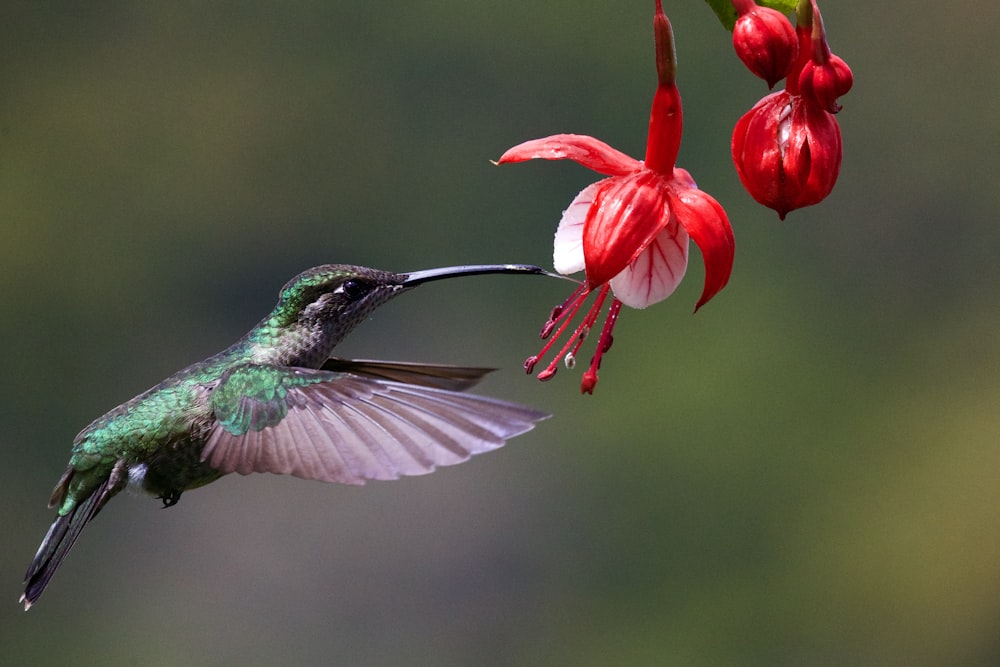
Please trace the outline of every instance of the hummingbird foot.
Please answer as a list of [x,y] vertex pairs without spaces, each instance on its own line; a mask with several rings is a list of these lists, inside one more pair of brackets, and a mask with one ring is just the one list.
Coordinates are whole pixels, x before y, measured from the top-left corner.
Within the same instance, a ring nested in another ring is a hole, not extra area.
[[162,500],[164,509],[176,505],[180,498],[182,493],[180,490],[172,489],[167,491],[162,495],[157,498]]

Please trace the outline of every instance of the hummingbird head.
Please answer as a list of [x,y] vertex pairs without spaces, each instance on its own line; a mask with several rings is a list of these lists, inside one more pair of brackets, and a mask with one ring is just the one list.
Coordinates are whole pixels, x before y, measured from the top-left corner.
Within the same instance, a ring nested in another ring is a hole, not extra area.
[[279,292],[279,300],[274,313],[280,327],[309,326],[340,321],[350,327],[365,318],[371,311],[391,298],[403,288],[401,276],[393,273],[364,267],[346,265],[323,265],[306,270],[288,282]]
[[376,308],[397,295],[426,282],[454,277],[494,273],[547,274],[544,270],[536,266],[508,264],[456,266],[405,273],[395,273],[357,266],[330,264],[308,269],[291,280],[281,289],[277,306],[251,336],[262,358],[278,354],[294,359],[299,363],[313,362],[315,357],[320,364],[329,356],[335,346]]

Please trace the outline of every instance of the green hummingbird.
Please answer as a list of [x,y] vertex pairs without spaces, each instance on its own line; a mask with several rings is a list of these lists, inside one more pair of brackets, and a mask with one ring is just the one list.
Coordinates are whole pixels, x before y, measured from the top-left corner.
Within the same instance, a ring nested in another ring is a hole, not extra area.
[[48,505],[58,512],[26,574],[22,601],[26,610],[36,602],[84,528],[113,497],[129,485],[162,500],[164,507],[175,505],[184,491],[205,485],[229,473],[266,472],[346,484],[423,474],[499,447],[550,415],[525,406],[463,392],[493,369],[332,358],[333,348],[380,304],[427,281],[481,274],[547,274],[536,266],[507,264],[456,266],[401,274],[351,265],[323,265],[305,271],[284,285],[273,310],[236,343],[219,353],[182,370],[95,420],[75,437],[68,466],[53,491]]

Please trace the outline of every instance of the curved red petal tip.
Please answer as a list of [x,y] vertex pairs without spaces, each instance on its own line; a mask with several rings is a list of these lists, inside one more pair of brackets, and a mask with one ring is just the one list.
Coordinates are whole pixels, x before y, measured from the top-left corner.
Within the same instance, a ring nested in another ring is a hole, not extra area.
[[570,159],[596,172],[611,176],[626,175],[642,168],[641,162],[597,139],[586,135],[560,134],[524,142],[509,149],[496,161],[497,165],[537,159],[557,160]]
[[695,189],[684,189],[670,197],[670,205],[677,219],[700,249],[705,265],[705,281],[702,295],[696,305],[695,312],[717,294],[727,284],[731,274],[735,251],[735,240],[729,220],[722,206],[712,197],[703,191]]

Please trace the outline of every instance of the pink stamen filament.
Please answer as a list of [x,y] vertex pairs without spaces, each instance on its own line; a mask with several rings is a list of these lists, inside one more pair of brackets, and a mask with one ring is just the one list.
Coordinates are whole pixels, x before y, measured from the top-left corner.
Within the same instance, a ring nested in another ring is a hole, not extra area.
[[[557,323],[569,314],[568,308],[572,303],[580,300],[581,295],[585,295],[588,289],[586,284],[581,284],[561,305],[554,307],[547,321],[543,327],[539,335],[543,340],[547,338],[551,335],[553,329]],[[577,303],[576,308],[578,309],[580,304]]]
[[603,354],[609,350],[613,342],[612,331],[622,308],[622,302],[615,297],[610,307],[593,357],[590,366],[583,376],[581,383],[581,393],[592,394],[598,380],[598,372]]
[[[571,367],[579,350],[588,334],[594,327],[610,289],[609,285],[603,285],[597,292],[597,297],[585,316],[559,351],[544,369],[538,373],[538,379],[544,381],[552,378],[557,371],[560,360],[564,360]],[[553,309],[552,315],[542,330],[542,338],[549,338],[538,354],[525,360],[526,372],[531,373],[535,365],[550,351],[556,340],[561,338],[591,292],[582,286],[576,290],[564,304]],[[608,316],[603,326],[594,356],[591,361],[590,367],[584,375],[582,390],[591,394],[596,383],[596,372],[603,354],[610,348],[612,340],[611,332],[619,314],[622,303],[615,297],[608,311]],[[559,326],[554,335],[550,335],[558,322]]]
[[[542,329],[540,335],[541,339],[548,339],[546,343],[537,354],[525,360],[524,367],[526,372],[530,374],[537,363],[550,349],[562,335],[590,293],[585,285],[581,285],[573,293],[567,301],[553,309],[552,314]],[[551,365],[538,374],[539,379],[544,380],[550,379],[555,372]],[[561,321],[561,323],[555,335],[551,336],[554,326]],[[561,353],[557,359],[563,355]]]
[[576,331],[576,344],[568,356],[574,359],[587,335],[593,327],[596,321],[599,316],[600,310],[608,293],[609,289],[606,285],[601,288],[595,301],[584,320]]
[[[545,381],[554,376],[558,368],[559,361],[565,357],[569,351],[570,347],[574,345],[578,348],[586,336],[588,331],[585,327],[587,319],[586,317],[582,323],[575,329],[573,334],[552,360],[546,368],[538,374],[538,380]],[[570,320],[567,319],[557,334],[545,347],[539,355],[544,355],[547,350],[556,339],[560,338]],[[586,297],[581,297],[579,301],[575,306],[573,310],[574,314],[579,309]]]

